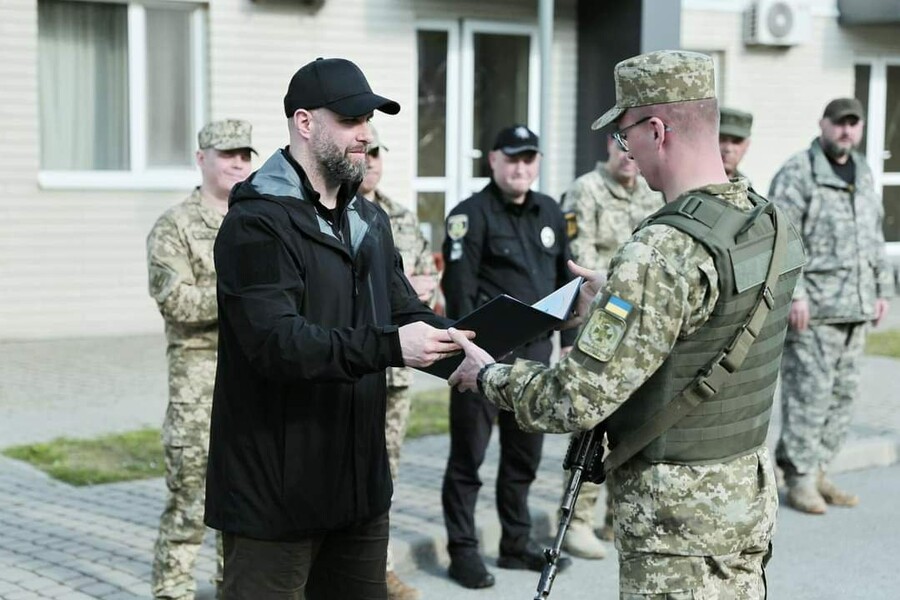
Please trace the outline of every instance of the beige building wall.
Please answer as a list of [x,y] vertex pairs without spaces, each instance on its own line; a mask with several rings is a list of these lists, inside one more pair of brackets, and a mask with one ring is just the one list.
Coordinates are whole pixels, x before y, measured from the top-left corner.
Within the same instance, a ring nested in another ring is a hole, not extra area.
[[[39,188],[40,147],[37,70],[37,0],[4,0],[0,5],[0,125],[5,144],[0,145],[0,340],[161,332],[162,322],[146,290],[145,236],[160,212],[189,193],[187,189],[152,191],[47,190]],[[399,101],[404,108],[396,118],[380,114],[374,119],[391,150],[382,187],[412,207],[411,184],[415,138],[416,64],[415,24],[418,20],[474,18],[537,24],[537,2],[510,0],[488,2],[432,0],[327,0],[321,10],[312,14],[293,3],[216,0],[208,4],[208,117],[249,119],[254,125],[254,142],[261,155],[254,168],[287,140],[282,98],[291,74],[302,64],[318,56],[345,56],[360,64],[376,91]],[[575,113],[575,0],[559,0],[556,9],[552,122],[544,136],[545,154],[551,165],[547,189],[557,196],[574,177]]]
[[819,133],[818,122],[827,103],[831,98],[854,95],[854,65],[865,56],[900,56],[900,27],[842,27],[838,25],[836,1],[821,0],[809,2],[812,24],[810,40],[800,45],[784,48],[745,45],[742,38],[743,16],[741,9],[749,3],[742,0],[698,1],[684,0],[682,16],[682,48],[717,53],[723,67],[720,71],[723,104],[752,112],[754,119],[751,145],[741,167],[758,191],[765,194],[777,169],[794,153],[806,148]]

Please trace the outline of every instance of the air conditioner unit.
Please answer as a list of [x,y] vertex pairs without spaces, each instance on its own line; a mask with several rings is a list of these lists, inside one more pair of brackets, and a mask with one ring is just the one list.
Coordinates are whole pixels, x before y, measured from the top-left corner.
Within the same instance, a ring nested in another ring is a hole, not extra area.
[[808,5],[794,0],[754,0],[744,14],[744,43],[750,45],[783,46],[797,45],[809,41],[811,34],[811,17]]

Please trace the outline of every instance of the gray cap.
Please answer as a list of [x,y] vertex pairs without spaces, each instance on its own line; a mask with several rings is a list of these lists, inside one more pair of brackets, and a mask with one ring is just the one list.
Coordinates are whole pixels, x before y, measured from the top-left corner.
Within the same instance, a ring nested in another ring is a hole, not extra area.
[[751,137],[751,129],[753,121],[753,116],[751,113],[727,107],[720,107],[720,124],[719,131],[720,135],[727,135],[743,139]]
[[593,123],[592,130],[598,130],[619,119],[628,108],[703,99],[716,97],[715,89],[714,68],[711,56],[700,53],[676,50],[664,50],[639,55],[619,62],[614,69],[616,96],[616,104]]
[[252,146],[251,139],[252,125],[247,121],[235,119],[226,119],[207,123],[198,134],[198,148],[203,149],[213,149],[225,151],[247,148],[256,153]]
[[824,118],[827,118],[833,122],[838,121],[849,116],[853,116],[859,119],[864,119],[864,110],[860,101],[855,98],[838,98],[829,102],[825,108],[823,115]]

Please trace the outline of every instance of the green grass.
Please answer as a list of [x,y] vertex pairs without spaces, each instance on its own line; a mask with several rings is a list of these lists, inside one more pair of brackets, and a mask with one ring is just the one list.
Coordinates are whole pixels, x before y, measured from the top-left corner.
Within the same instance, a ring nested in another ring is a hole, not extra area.
[[[2,451],[5,456],[27,462],[54,478],[69,484],[79,486],[117,482],[164,476],[164,459],[159,429],[149,428],[136,431],[87,439],[58,438],[49,442],[11,447]],[[412,408],[407,435],[409,439],[449,432],[448,418],[449,388],[443,388],[416,392],[412,398]]]
[[449,433],[449,388],[437,388],[421,391],[412,395],[412,406],[406,438],[411,439],[429,435]]
[[881,355],[896,358],[900,358],[900,330],[890,330],[881,332],[871,332],[867,335],[866,346],[866,354]]
[[3,450],[4,455],[27,462],[59,480],[73,485],[80,486],[164,476],[164,461],[159,429],[149,428],[136,431],[87,439],[58,438],[50,442],[12,447]]

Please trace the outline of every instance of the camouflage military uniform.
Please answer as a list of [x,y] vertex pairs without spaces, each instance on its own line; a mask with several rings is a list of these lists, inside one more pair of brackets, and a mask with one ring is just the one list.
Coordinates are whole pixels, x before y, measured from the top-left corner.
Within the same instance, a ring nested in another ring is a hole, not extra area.
[[591,269],[606,270],[610,260],[620,246],[630,238],[633,231],[646,217],[660,208],[664,203],[662,195],[651,190],[644,179],[638,174],[633,191],[626,189],[609,174],[603,162],[598,162],[594,170],[578,178],[566,193],[562,207],[565,212],[574,214],[577,225],[577,234],[570,242],[570,248],[574,261]]
[[851,155],[856,171],[855,184],[851,186],[835,174],[817,138],[808,149],[791,157],[775,176],[770,188],[770,198],[782,207],[801,233],[810,260],[795,289],[794,300],[807,299],[810,312],[810,326],[802,331],[788,330],[782,364],[782,396],[783,428],[776,451],[777,460],[787,475],[816,473],[820,469],[825,470],[841,446],[851,419],[851,406],[857,394],[860,358],[864,348],[866,323],[873,319],[876,299],[891,295],[890,272],[886,263],[882,222],[884,213],[881,200],[875,190],[872,174],[863,156],[854,150]]
[[[684,465],[668,463],[650,463],[636,456],[611,474],[608,483],[615,513],[615,538],[620,557],[620,598],[629,598],[733,598],[763,598],[763,580],[761,576],[775,522],[777,493],[768,450],[764,447],[726,462]],[[535,362],[519,360],[513,365],[492,365],[483,371],[482,386],[487,398],[505,409],[514,411],[519,425],[529,431],[561,432],[587,430],[609,417],[662,365],[676,341],[698,331],[709,318],[718,299],[718,276],[713,259],[704,247],[688,235],[667,225],[652,225],[638,231],[611,260],[609,278],[586,319],[601,309],[598,302],[610,294],[629,300],[638,312],[607,362],[591,361],[581,349],[583,333],[570,354],[549,368]],[[750,209],[745,180],[701,188],[743,209]]]
[[[162,430],[169,494],[162,517],[154,556],[152,591],[156,598],[193,598],[195,589],[193,569],[206,530],[203,520],[210,414],[216,370],[217,327],[216,277],[213,260],[213,244],[223,218],[221,214],[201,202],[201,194],[198,187],[184,202],[171,208],[160,217],[149,234],[147,244],[150,295],[155,299],[164,318],[168,347],[169,401]],[[221,536],[217,535],[218,559],[217,581],[221,581],[222,563]]]
[[[375,201],[389,216],[395,246],[401,255],[405,272],[409,275],[436,275],[436,268],[429,244],[420,231],[418,220],[412,212],[376,190]],[[387,380],[387,406],[385,435],[391,476],[396,481],[398,474],[401,447],[406,434],[411,406],[411,396],[409,390],[413,377],[412,369],[405,367],[389,367],[386,374]],[[393,570],[393,554],[389,544],[387,567],[388,572]]]
[[[566,193],[562,208],[567,214],[573,214],[577,225],[577,234],[570,241],[570,248],[573,259],[579,264],[592,269],[605,270],[618,248],[628,240],[636,227],[648,216],[664,205],[663,195],[650,189],[642,176],[638,175],[633,190],[628,190],[611,176],[603,162],[598,162],[594,170],[578,178]],[[582,521],[588,526],[593,527],[593,513],[600,491],[600,486],[585,482],[578,497],[573,514],[573,521]],[[608,512],[606,521],[610,521],[612,515]]]

